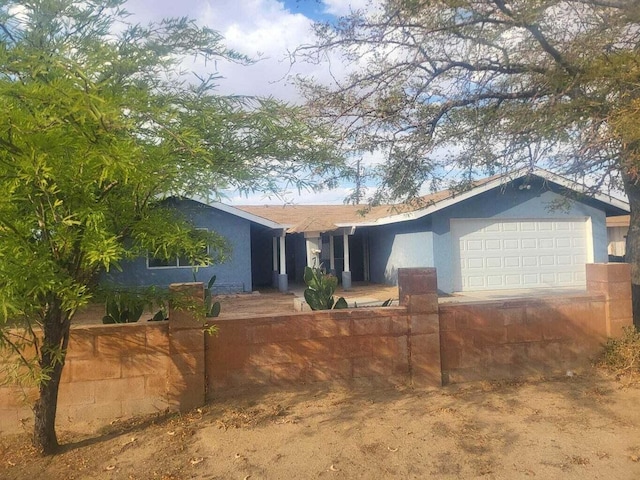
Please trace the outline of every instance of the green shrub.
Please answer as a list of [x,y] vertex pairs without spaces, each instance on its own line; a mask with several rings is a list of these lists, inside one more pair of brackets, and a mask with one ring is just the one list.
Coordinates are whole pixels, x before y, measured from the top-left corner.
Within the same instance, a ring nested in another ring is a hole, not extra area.
[[99,290],[96,297],[96,301],[103,302],[105,306],[105,315],[102,320],[104,324],[123,323],[133,323],[138,322],[145,310],[152,311],[159,308],[149,321],[160,321],[168,319],[168,305],[170,297],[170,291],[163,289],[159,289],[153,286],[140,288],[135,287],[125,288],[108,285]]

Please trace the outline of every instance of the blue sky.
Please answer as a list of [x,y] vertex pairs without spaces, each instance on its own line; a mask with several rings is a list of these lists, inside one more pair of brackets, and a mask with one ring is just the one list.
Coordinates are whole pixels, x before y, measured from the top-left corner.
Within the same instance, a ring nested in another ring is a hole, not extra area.
[[330,21],[336,17],[327,11],[327,5],[318,0],[284,0],[284,6],[292,13],[299,13],[307,17],[316,21]]

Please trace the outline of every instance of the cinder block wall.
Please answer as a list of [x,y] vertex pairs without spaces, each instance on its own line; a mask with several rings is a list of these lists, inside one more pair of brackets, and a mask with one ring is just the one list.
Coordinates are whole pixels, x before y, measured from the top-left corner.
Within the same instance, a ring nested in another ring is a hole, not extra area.
[[[166,409],[183,411],[202,405],[205,397],[204,364],[204,343],[202,325],[185,312],[170,310],[170,322],[151,322],[117,325],[96,325],[72,327],[69,346],[60,387],[57,414],[57,427],[67,430],[91,430],[116,420],[130,418],[134,416],[165,411]],[[22,389],[12,386],[2,386],[0,390],[0,434],[15,433],[32,429],[32,406],[37,394],[37,388]],[[203,284],[197,283],[172,286],[201,301],[203,296]],[[16,358],[7,356],[3,361],[15,363]]]
[[208,379],[208,399],[214,398],[218,391],[286,384],[300,384],[329,381],[343,381],[352,384],[411,384],[425,386],[441,386],[438,305],[435,269],[400,269],[399,275],[401,306],[309,312],[275,316],[263,316],[245,319],[217,320],[218,335],[206,338],[206,368]]
[[520,377],[536,374],[564,373],[569,370],[588,366],[600,352],[607,337],[621,336],[624,326],[632,326],[630,265],[626,264],[588,264],[587,269],[587,293],[564,296],[541,296],[502,301],[457,303],[440,305],[440,333],[443,383]]
[[602,296],[578,295],[569,297],[537,299],[537,298],[467,304],[443,304],[440,308],[442,370],[444,383],[520,377],[535,374],[551,374],[586,366],[593,355],[598,353],[605,338],[604,305],[605,301]]
[[[72,328],[69,351],[62,381],[58,409],[58,426],[67,429],[88,429],[133,416],[167,409],[183,411],[200,406],[223,390],[324,381],[343,381],[352,384],[411,384],[436,387],[444,383],[492,379],[562,371],[584,365],[600,348],[607,336],[619,336],[624,326],[632,325],[631,308],[630,268],[622,263],[587,266],[587,292],[580,295],[529,298],[496,302],[476,302],[438,305],[435,268],[398,270],[401,307],[325,311],[229,320],[217,319],[218,336],[205,336],[201,325],[187,311],[170,310],[170,322],[78,327]],[[37,391],[0,386],[0,434],[31,429],[31,405]],[[204,299],[202,283],[171,286],[200,302]],[[10,356],[0,360],[11,363]]]
[[[93,424],[103,424],[121,418],[128,418],[134,415],[162,411],[168,407],[167,384],[170,365],[168,327],[167,323],[147,323],[141,324],[73,327],[71,332],[69,347],[60,387],[56,424],[64,429],[77,429],[89,427]],[[1,387],[0,392],[0,433],[20,431],[23,424],[30,430],[32,423],[31,405],[38,394],[34,387],[23,391],[16,387]]]
[[409,377],[406,309],[397,307],[380,308],[299,313],[279,316],[265,316],[243,319],[217,320],[218,335],[206,337],[207,351],[208,392],[210,398],[222,390],[291,383],[308,383],[321,381],[374,382],[404,383]]

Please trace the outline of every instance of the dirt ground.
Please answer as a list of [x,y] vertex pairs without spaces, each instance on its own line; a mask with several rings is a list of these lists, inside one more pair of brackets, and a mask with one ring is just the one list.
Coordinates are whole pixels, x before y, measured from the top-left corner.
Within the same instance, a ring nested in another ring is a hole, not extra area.
[[333,385],[311,386],[222,398],[203,408],[183,415],[153,416],[126,423],[115,422],[98,434],[60,435],[66,444],[62,454],[48,458],[37,457],[28,445],[28,435],[0,438],[0,478],[5,480],[60,479],[245,479],[486,479],[640,479],[640,386],[627,386],[594,370],[584,375],[522,382],[480,383],[426,390],[408,388],[392,389],[369,388],[350,389]]

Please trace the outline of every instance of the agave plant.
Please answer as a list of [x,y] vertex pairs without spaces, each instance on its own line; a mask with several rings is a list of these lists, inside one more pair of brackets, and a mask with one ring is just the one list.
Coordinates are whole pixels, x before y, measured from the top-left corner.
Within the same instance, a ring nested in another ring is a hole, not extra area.
[[125,292],[116,292],[108,298],[105,305],[106,313],[102,320],[104,324],[127,323],[134,323],[139,320],[144,310],[145,302],[141,297],[133,293]]

